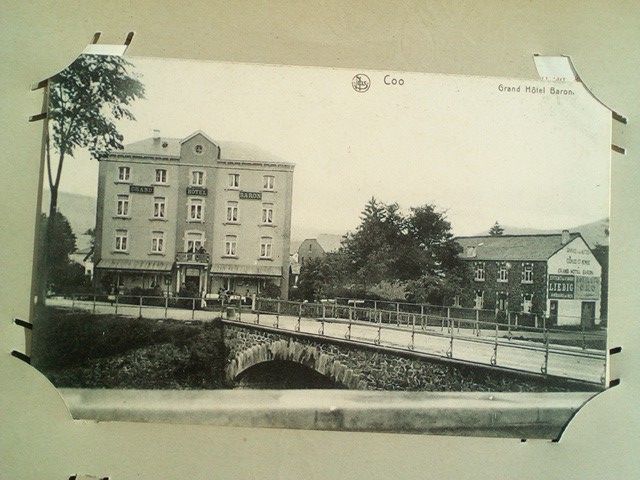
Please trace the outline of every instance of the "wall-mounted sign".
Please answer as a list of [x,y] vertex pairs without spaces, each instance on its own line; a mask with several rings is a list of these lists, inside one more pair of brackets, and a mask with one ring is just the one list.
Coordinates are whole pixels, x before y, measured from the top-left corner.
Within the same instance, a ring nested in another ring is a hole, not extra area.
[[186,194],[188,195],[201,196],[207,196],[208,192],[207,188],[204,187],[190,186],[186,188]]
[[575,287],[575,276],[571,275],[563,275],[549,274],[548,293],[549,299],[574,299]]
[[576,276],[575,293],[575,298],[583,300],[599,300],[601,292],[600,277]]
[[257,200],[261,200],[262,198],[262,192],[254,192],[240,191],[239,194],[239,198],[242,199]]
[[151,186],[130,185],[129,188],[129,192],[132,193],[153,194],[154,192],[154,188],[155,187]]

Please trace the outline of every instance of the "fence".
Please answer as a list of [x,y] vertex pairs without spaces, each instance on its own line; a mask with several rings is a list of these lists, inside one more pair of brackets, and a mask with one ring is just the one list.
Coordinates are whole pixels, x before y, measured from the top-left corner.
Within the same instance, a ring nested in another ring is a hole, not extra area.
[[[454,318],[448,310],[446,317],[442,312],[412,313],[329,303],[310,303],[261,298],[253,298],[251,305],[239,298],[226,303],[223,299],[205,299],[198,297],[178,297],[84,294],[75,294],[66,299],[51,299],[48,304],[85,310],[94,313],[109,313],[151,318],[206,321],[220,316],[246,323],[265,324],[264,315],[275,320],[266,325],[284,330],[317,334],[331,338],[354,340],[375,345],[383,345],[410,351],[433,353],[454,359],[492,365],[515,370],[562,376],[595,384],[604,383],[606,376],[606,337],[600,332],[571,331],[506,324],[475,319]],[[527,352],[526,357],[513,352]]]
[[[358,306],[380,310],[407,313],[434,314],[454,318],[491,322],[502,324],[511,324],[517,326],[529,326],[542,329],[550,326],[554,323],[550,316],[529,312],[494,309],[480,309],[457,306],[453,305],[449,306],[382,300],[359,299],[339,297],[334,301],[341,305],[349,305]],[[568,328],[583,327],[580,316],[561,315],[556,317],[556,321],[560,319],[568,320],[576,325]]]
[[[250,311],[252,306],[251,302],[243,301],[242,298],[227,300],[221,298],[215,299],[204,299],[200,297],[164,296],[87,294],[72,294],[64,299],[54,300],[48,300],[48,305],[68,307],[75,309],[80,309],[94,313],[107,313],[138,316],[140,318],[162,318],[166,319],[178,316],[182,319],[201,320],[210,320],[216,316],[224,316],[232,313],[241,316],[243,311]],[[168,314],[172,308],[172,317]],[[179,310],[180,314],[176,316],[175,312]]]
[[[411,351],[422,350],[435,338],[438,345],[446,345],[445,357],[479,362],[509,368],[546,374],[553,370],[555,375],[601,384],[605,379],[605,336],[592,332],[570,332],[563,330],[518,326],[516,328],[526,330],[532,338],[518,339],[514,333],[516,327],[493,322],[447,317],[442,315],[390,311],[332,303],[305,303],[259,298],[255,302],[253,323],[265,325],[265,316],[275,318],[274,322],[266,321],[268,326],[286,330],[319,334],[327,337],[353,339],[377,345],[386,345]],[[561,373],[562,369],[575,364],[580,368],[580,362],[589,362],[588,372],[569,375]],[[602,343],[601,348],[588,348],[590,336]],[[528,360],[513,351],[532,353]],[[489,347],[490,358],[482,358],[482,351]],[[343,333],[337,333],[336,324],[345,329]],[[500,358],[499,351],[508,352],[505,358]],[[313,324],[305,323],[302,319],[314,319]],[[534,367],[536,359],[541,362]]]

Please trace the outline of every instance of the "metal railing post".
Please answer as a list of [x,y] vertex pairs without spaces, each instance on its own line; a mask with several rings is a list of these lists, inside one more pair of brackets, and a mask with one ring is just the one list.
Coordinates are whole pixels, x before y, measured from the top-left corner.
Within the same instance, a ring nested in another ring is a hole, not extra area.
[[165,296],[165,301],[164,314],[164,318],[167,319],[168,313],[168,300],[169,300],[168,296],[169,295]]
[[412,317],[412,325],[411,342],[409,346],[409,349],[414,350],[415,348],[415,314],[413,314]]
[[476,316],[476,320],[475,324],[476,328],[476,336],[478,336],[478,338],[481,334],[480,330],[479,313],[479,309],[476,309],[475,316]]
[[142,294],[139,298],[139,318],[142,318],[142,302],[143,297]]
[[302,303],[299,304],[298,312],[298,316],[297,323],[295,329],[295,330],[299,332],[300,330],[302,314]]
[[546,375],[548,371],[549,348],[549,338],[548,333],[545,328],[543,335],[544,333],[545,345],[545,352],[544,363],[541,368],[541,372]]
[[195,314],[195,298],[192,298],[192,314],[191,318],[193,321]]
[[492,356],[490,360],[490,364],[494,366],[497,364],[497,359],[498,339],[498,325],[496,322],[495,329],[495,334],[494,351]]
[[508,321],[508,339],[510,342],[511,338],[511,312],[508,312],[507,323]]
[[118,313],[118,310],[119,296],[120,295],[116,294],[115,299],[115,315],[119,314]]
[[451,319],[448,319],[448,327],[450,334],[450,341],[449,348],[446,353],[447,358],[452,358],[453,354],[453,342],[454,336],[453,329],[451,323]]
[[241,321],[242,315],[242,300],[241,296],[238,300],[238,321]]
[[326,305],[324,304],[322,304],[322,318],[325,319],[326,317]]
[[538,316],[536,313],[534,316],[534,325],[537,330],[538,327]]
[[586,348],[586,337],[585,326],[586,325],[582,324],[582,349],[585,350]]

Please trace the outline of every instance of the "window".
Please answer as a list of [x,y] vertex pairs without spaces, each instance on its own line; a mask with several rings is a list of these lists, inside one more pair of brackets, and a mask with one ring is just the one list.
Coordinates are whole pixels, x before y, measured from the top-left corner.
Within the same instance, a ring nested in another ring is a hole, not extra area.
[[205,172],[201,170],[192,170],[191,173],[190,185],[195,186],[203,186],[205,182]]
[[228,202],[227,205],[227,211],[226,218],[227,222],[234,222],[232,223],[238,222],[238,203],[236,202]]
[[160,219],[166,219],[165,214],[166,202],[164,197],[156,197],[154,199],[153,214],[153,218]]
[[262,223],[265,224],[272,224],[273,222],[273,205],[269,204],[263,204],[262,211]]
[[119,217],[129,217],[129,210],[130,204],[129,195],[117,195],[117,204],[116,215]]
[[508,282],[508,267],[506,262],[500,262],[498,265],[498,272],[497,281],[500,282]]
[[263,237],[262,239],[261,237],[260,250],[260,258],[272,258],[272,238],[268,237]]
[[229,180],[228,186],[231,188],[235,189],[239,188],[239,181],[240,175],[238,174],[229,174],[228,178]]
[[187,232],[186,235],[185,248],[186,252],[191,252],[189,253],[197,252],[204,244],[204,234],[201,232]]
[[523,294],[523,312],[526,313],[531,313],[532,309],[532,300],[533,294]]
[[199,144],[196,144],[194,148],[194,152],[199,155],[203,153],[204,149],[203,150],[203,145]]
[[188,221],[196,221],[200,222],[203,221],[203,203],[202,199],[195,199],[193,198],[188,200]]
[[478,289],[475,293],[475,295],[474,308],[479,310],[483,308],[483,291]]
[[522,283],[526,283],[530,284],[533,283],[533,263],[523,263],[522,278]]
[[496,306],[497,310],[504,312],[508,311],[508,296],[506,292],[497,292],[496,295]]
[[129,182],[130,180],[130,167],[126,166],[120,166],[122,167],[118,167],[118,181],[125,182]]
[[162,232],[153,232],[152,239],[152,252],[155,253],[163,253],[164,251],[164,233]]
[[274,176],[267,175],[263,177],[263,189],[266,190],[274,190]]
[[166,184],[167,182],[167,170],[165,169],[156,169],[155,172],[155,183],[162,184]]
[[225,256],[231,256],[235,257],[237,254],[237,237],[235,236],[226,236],[225,239]]
[[128,248],[128,230],[116,230],[115,243],[115,250],[121,252],[126,252]]
[[475,274],[474,279],[477,281],[485,281],[485,263],[483,262],[475,262],[474,265]]
[[460,300],[460,295],[455,295],[453,301],[453,306],[456,307],[460,307],[461,305]]

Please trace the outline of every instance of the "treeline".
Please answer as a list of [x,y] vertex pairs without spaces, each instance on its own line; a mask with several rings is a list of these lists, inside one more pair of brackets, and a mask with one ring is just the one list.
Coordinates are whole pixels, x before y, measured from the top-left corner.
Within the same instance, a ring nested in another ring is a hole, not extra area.
[[55,212],[51,218],[42,214],[40,226],[39,251],[39,264],[38,275],[46,275],[46,289],[47,293],[65,294],[82,292],[91,290],[91,282],[85,275],[84,267],[70,259],[70,255],[76,250],[76,237],[66,217],[61,212]]
[[458,256],[459,248],[453,239],[451,225],[444,212],[439,211],[431,204],[411,208],[407,213],[402,212],[397,203],[385,204],[372,197],[363,209],[358,228],[346,235],[339,250],[328,254],[321,258],[308,260],[302,265],[297,287],[291,290],[292,299],[315,300],[340,296],[433,303],[449,302],[460,290],[465,266]]

